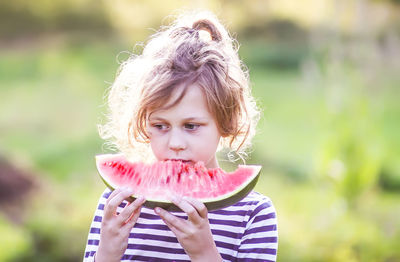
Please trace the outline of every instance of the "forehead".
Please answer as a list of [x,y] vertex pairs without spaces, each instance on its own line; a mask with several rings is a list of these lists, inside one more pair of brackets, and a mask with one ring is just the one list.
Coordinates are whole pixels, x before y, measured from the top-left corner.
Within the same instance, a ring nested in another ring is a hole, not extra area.
[[169,117],[180,117],[184,118],[193,117],[197,117],[202,118],[211,116],[208,107],[205,96],[201,87],[197,85],[192,85],[186,86],[180,86],[175,89],[174,90],[169,98],[162,108],[158,109],[152,111],[150,118],[155,116],[162,117],[162,116]]

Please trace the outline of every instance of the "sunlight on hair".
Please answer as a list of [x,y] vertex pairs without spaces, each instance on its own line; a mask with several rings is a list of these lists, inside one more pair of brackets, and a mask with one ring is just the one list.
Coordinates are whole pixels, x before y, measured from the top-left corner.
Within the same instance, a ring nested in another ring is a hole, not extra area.
[[115,81],[109,90],[108,103],[109,107],[108,122],[99,126],[99,135],[132,160],[143,161],[153,161],[146,126],[147,118],[152,109],[165,105],[174,89],[181,85],[188,86],[195,83],[201,88],[206,98],[209,109],[216,121],[222,137],[218,150],[228,149],[228,159],[233,161],[247,157],[246,151],[251,144],[251,140],[255,133],[255,127],[259,119],[259,111],[250,90],[248,71],[239,58],[235,41],[224,27],[212,13],[206,12],[189,12],[179,16],[170,26],[166,26],[150,37],[141,55],[133,55],[122,63]]

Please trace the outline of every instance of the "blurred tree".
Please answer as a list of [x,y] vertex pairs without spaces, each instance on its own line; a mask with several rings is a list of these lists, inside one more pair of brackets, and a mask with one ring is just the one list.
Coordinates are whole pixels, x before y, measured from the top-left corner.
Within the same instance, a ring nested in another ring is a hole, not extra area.
[[[354,33],[342,32],[338,24],[329,31],[312,31],[312,49],[315,56],[314,72],[313,85],[322,87],[326,98],[325,102],[326,112],[325,122],[328,132],[321,142],[320,149],[317,153],[316,168],[318,174],[323,175],[331,179],[338,194],[346,198],[351,204],[355,204],[358,199],[367,191],[376,187],[385,161],[385,153],[390,147],[382,136],[383,130],[378,120],[382,117],[380,108],[376,107],[378,99],[386,99],[372,94],[382,93],[382,75],[389,75],[393,70],[389,62],[392,58],[386,56],[384,47],[382,47],[377,39],[379,32],[368,29],[365,25],[369,23],[369,14],[375,9],[365,1],[359,1],[360,8],[354,18],[358,22]],[[336,16],[342,16],[339,12]]]
[[17,0],[15,1],[0,1],[0,39],[3,41],[13,38],[27,36],[33,36],[39,33],[49,33],[68,31],[90,31],[90,34],[101,32],[102,33],[110,31],[110,27],[102,5],[99,5],[97,1],[91,0],[57,1],[40,0],[32,2],[32,1]]

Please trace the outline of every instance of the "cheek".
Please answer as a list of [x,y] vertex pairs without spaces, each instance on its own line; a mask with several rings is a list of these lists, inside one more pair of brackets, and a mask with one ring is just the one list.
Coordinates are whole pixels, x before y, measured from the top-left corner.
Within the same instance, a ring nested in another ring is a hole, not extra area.
[[152,138],[154,139],[150,139],[150,146],[154,156],[155,156],[157,160],[162,160],[164,155],[165,148],[161,142],[156,139]]
[[154,148],[161,148],[159,147],[163,144],[163,140],[159,137],[155,135],[152,136],[151,135],[149,139],[151,147]]
[[221,137],[217,131],[216,133],[213,129],[213,132],[210,132],[203,136],[202,139],[197,140],[196,142],[198,149],[204,153],[205,154],[214,154],[216,151],[218,147],[219,143]]
[[214,151],[214,153],[217,151],[221,137],[222,136],[217,136],[219,137],[215,137],[213,143],[212,141],[212,146],[209,147],[212,147],[212,151]]
[[155,148],[160,147],[162,144],[162,139],[161,139],[156,136],[150,136],[150,145]]

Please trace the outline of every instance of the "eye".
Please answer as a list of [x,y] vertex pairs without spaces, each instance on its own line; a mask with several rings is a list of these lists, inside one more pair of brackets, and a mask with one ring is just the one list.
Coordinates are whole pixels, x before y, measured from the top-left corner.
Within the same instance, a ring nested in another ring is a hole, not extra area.
[[164,124],[152,124],[152,128],[153,127],[159,130],[167,130],[169,128],[168,125]]
[[188,123],[187,122],[184,126],[185,129],[193,131],[198,129],[200,126],[200,124]]

